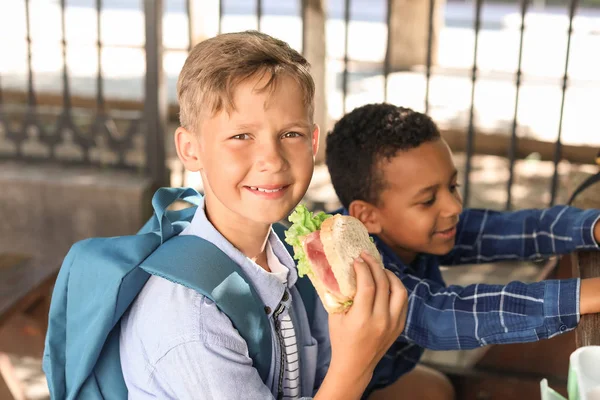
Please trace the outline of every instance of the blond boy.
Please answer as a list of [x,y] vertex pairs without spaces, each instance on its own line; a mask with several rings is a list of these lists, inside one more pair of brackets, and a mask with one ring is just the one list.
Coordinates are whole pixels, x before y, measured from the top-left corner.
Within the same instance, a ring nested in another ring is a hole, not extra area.
[[395,275],[381,269],[366,255],[355,263],[358,285],[355,303],[348,313],[328,316],[319,302],[313,321],[309,321],[295,285],[297,278],[294,262],[270,227],[285,217],[303,197],[310,182],[320,129],[313,121],[314,84],[305,59],[285,43],[257,31],[221,35],[201,43],[192,50],[178,80],[181,126],[174,132],[177,154],[186,168],[201,175],[206,195],[190,225],[180,234],[199,236],[213,243],[239,265],[262,299],[271,322],[274,351],[269,378],[263,383],[249,356],[247,345],[226,316],[208,299],[194,291],[156,276],[151,277],[122,321],[120,341],[121,363],[130,399],[156,398],[264,399],[283,398],[351,399],[361,397],[379,360],[402,331],[406,314],[406,291]]

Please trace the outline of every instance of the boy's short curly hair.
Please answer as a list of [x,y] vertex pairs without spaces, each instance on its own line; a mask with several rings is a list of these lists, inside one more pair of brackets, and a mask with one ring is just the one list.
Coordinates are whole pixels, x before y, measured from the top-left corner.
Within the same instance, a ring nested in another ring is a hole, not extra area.
[[315,85],[309,71],[310,66],[305,58],[285,42],[256,31],[241,32],[222,34],[201,42],[191,50],[183,66],[177,82],[177,93],[180,110],[179,118],[181,126],[191,131],[196,131],[199,127],[200,115],[211,115],[224,109],[228,111],[234,110],[233,96],[235,88],[243,81],[258,74],[270,77],[268,81],[260,90],[273,91],[282,75],[290,76],[298,83],[303,93],[304,102],[311,120],[313,115],[313,104]]
[[326,142],[326,162],[334,188],[343,206],[347,208],[353,200],[362,200],[378,206],[380,193],[385,187],[385,182],[379,168],[380,164],[393,158],[398,152],[415,148],[424,143],[440,138],[439,130],[429,116],[409,109],[385,103],[364,105],[351,111],[336,123]]

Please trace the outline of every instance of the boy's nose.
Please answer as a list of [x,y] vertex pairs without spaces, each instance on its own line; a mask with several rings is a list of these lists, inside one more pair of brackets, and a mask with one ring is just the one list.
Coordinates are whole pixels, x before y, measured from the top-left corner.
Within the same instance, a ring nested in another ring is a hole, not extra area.
[[462,211],[463,207],[462,206],[462,199],[459,193],[448,193],[448,196],[446,196],[446,200],[444,203],[444,216],[453,217],[459,215]]
[[257,166],[261,172],[278,172],[286,168],[287,162],[280,149],[277,145],[271,144],[266,144],[261,147],[260,152],[257,159]]

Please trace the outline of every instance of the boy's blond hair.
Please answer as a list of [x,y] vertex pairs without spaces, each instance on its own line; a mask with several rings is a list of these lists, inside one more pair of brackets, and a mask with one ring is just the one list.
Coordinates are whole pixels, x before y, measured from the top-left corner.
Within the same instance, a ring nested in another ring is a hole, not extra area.
[[224,109],[228,111],[234,110],[233,93],[239,83],[257,74],[269,76],[269,81],[260,89],[273,91],[282,75],[290,76],[298,83],[303,93],[304,102],[311,120],[313,115],[313,104],[315,85],[309,71],[309,64],[306,59],[286,43],[270,36],[256,31],[222,34],[199,43],[190,52],[181,71],[177,85],[177,92],[180,109],[180,126],[195,132],[199,127],[200,115],[210,116]]

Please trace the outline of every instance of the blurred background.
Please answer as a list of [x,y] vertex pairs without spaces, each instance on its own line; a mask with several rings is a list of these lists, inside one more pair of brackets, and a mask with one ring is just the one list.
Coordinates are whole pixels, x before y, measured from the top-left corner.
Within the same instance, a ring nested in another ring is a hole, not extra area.
[[[166,185],[202,187],[198,176],[185,173],[174,152],[171,135],[177,126],[176,79],[191,46],[218,33],[257,29],[286,41],[310,60],[317,87],[315,120],[328,131],[343,114],[362,104],[386,101],[430,114],[454,151],[467,206],[505,210],[562,204],[578,184],[599,169],[593,163],[600,144],[600,0],[76,0],[0,0],[0,272],[2,289],[0,297],[0,370],[6,382],[8,398],[47,399],[44,377],[40,369],[44,329],[44,300],[35,293],[46,293],[71,243],[90,236],[109,236],[135,233],[150,213],[150,198],[155,188]],[[498,282],[539,279],[541,265],[526,264],[513,266],[457,268],[445,272],[448,283]],[[323,145],[311,187],[304,201],[314,209],[333,210],[339,205],[323,163]],[[447,362],[464,367],[475,363],[461,352]],[[565,378],[554,370],[536,373],[555,376],[558,382]],[[19,261],[2,254],[26,254]]]

